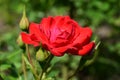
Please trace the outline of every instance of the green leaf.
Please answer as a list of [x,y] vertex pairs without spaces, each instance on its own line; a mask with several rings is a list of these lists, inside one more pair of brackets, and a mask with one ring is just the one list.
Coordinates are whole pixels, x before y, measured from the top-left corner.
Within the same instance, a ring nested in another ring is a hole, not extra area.
[[42,79],[45,80],[56,80],[52,78],[45,78],[47,79]]
[[12,66],[9,64],[3,64],[1,65],[0,66],[0,71],[3,71],[8,69]]
[[60,71],[58,70],[53,70],[46,76],[49,77],[56,77]]

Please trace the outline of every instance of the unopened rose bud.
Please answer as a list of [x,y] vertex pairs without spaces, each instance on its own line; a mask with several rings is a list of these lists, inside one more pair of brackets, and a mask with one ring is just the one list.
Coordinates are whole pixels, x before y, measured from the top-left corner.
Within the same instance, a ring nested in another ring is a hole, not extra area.
[[21,35],[19,35],[19,37],[17,39],[17,44],[21,47],[25,46],[24,45],[23,41],[22,40]]
[[19,25],[21,30],[28,30],[29,24],[29,22],[26,16],[25,8],[24,7],[22,19],[20,21]]
[[45,51],[44,52],[41,48],[37,51],[36,55],[36,59],[39,61],[44,61],[46,59],[48,59],[46,58],[50,55]]

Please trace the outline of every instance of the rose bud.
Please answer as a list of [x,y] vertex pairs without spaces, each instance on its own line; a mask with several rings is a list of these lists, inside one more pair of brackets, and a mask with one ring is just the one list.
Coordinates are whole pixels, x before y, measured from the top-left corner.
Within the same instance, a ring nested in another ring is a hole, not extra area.
[[41,48],[37,51],[36,56],[36,58],[38,61],[42,61],[46,60],[49,55],[45,50],[44,52]]
[[17,42],[17,43],[19,47],[23,47],[24,45],[24,44],[22,40],[21,35],[19,35],[16,42]]
[[40,23],[33,23],[35,22],[30,23],[29,29],[29,33],[22,32],[21,35],[22,35],[22,39],[24,43],[34,45],[36,48],[36,46],[40,46],[41,43],[42,45],[42,47],[50,52],[52,55],[57,56],[62,56],[66,53],[76,55],[82,56],[90,54],[92,50],[93,50],[95,46],[95,42],[90,41],[92,35],[92,31],[90,27],[83,27],[81,26],[75,21],[68,16],[58,16],[52,17],[48,16],[50,17],[44,18],[42,19]]
[[29,22],[26,16],[25,9],[23,11],[23,15],[20,21],[19,25],[21,30],[25,31],[28,30],[29,24]]

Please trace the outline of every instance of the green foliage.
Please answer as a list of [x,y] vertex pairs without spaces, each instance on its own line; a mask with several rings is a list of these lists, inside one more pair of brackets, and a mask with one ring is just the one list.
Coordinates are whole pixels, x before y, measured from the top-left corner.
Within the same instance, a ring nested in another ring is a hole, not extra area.
[[[63,15],[69,15],[78,22],[79,22],[81,26],[90,26],[93,30],[93,39],[97,36],[101,42],[101,43],[97,51],[98,55],[96,62],[91,65],[86,66],[83,70],[79,71],[78,75],[75,76],[73,80],[79,80],[79,75],[81,78],[81,80],[85,80],[89,77],[89,80],[118,80],[120,79],[119,75],[120,75],[120,27],[120,1],[118,0],[11,0],[1,0],[0,3],[0,17],[1,15],[0,22],[0,80],[24,80],[23,75],[22,67],[21,65],[22,59],[21,61],[21,56],[23,52],[17,45],[16,40],[20,31],[18,30],[20,30],[18,25],[19,25],[20,18],[22,17],[22,12],[25,4],[26,8],[27,14],[27,16],[31,23],[32,21],[40,23],[41,18],[48,16]],[[62,57],[56,57],[52,60],[50,69],[48,69],[48,79],[46,80],[54,80],[53,77],[56,80],[66,80],[66,78],[70,75],[71,75],[78,65],[78,63],[80,56],[77,56],[65,55]],[[31,71],[30,67],[27,66],[27,74],[28,80],[34,80]],[[35,61],[35,62],[38,66],[40,64]],[[40,67],[36,66],[37,69],[41,69]],[[33,57],[35,57],[35,55],[33,52]],[[53,70],[50,73],[49,70]]]

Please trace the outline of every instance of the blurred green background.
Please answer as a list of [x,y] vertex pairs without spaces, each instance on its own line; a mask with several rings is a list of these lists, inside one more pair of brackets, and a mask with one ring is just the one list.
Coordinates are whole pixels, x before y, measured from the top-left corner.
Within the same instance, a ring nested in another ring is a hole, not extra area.
[[[22,51],[17,45],[16,40],[20,32],[19,26],[19,22],[22,16],[22,13],[24,5],[26,6],[26,11],[28,19],[29,17],[30,22],[40,22],[41,18],[49,16],[62,15],[68,15],[73,19],[77,21],[81,26],[90,26],[93,30],[93,37],[92,41],[96,36],[101,42],[101,43],[98,49],[98,53],[99,53],[97,60],[91,65],[84,68],[83,70],[79,71],[78,77],[73,80],[79,80],[79,75],[81,78],[81,80],[120,80],[120,0],[0,0],[0,80],[4,79],[5,80],[23,80],[23,75],[21,67],[21,57]],[[52,62],[56,65],[53,69],[53,73],[50,74],[51,77],[55,75],[59,78],[54,80],[65,80],[65,76],[64,75],[61,79],[60,73],[66,75],[64,71],[69,71],[73,72],[76,67],[77,66],[79,57],[75,56],[71,57],[65,56],[61,58],[55,58],[56,60]],[[32,75],[29,71],[28,69],[28,80],[33,80]]]

